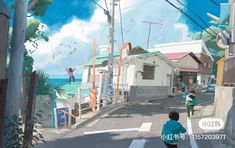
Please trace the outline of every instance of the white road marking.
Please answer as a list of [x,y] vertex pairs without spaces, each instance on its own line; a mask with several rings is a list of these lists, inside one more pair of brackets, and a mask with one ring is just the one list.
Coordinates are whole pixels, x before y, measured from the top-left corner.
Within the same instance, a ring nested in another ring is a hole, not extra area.
[[190,144],[192,148],[198,148],[198,146],[193,136],[192,125],[191,119],[187,117],[187,121],[188,133],[190,141]]
[[84,132],[84,135],[98,134],[105,133],[120,132],[136,131],[139,131],[140,128],[128,128],[126,129],[112,129],[108,130],[96,131],[88,132]]
[[[144,147],[146,140],[144,139],[133,139],[131,144],[130,144],[129,148],[144,148]],[[149,122],[147,123],[143,123],[139,129],[139,132],[146,132],[150,131],[152,124],[153,123]]]
[[140,132],[145,132],[150,131],[150,129],[152,125],[152,123],[150,122],[146,123],[143,123],[140,128],[139,131]]
[[144,139],[134,139],[129,147],[130,148],[144,148],[144,147],[146,140]]
[[[118,132],[125,132],[132,131],[143,132],[150,131],[150,129],[152,125],[152,123],[143,123],[140,128],[135,128],[119,129],[114,129],[106,130],[96,131],[88,132],[84,132],[84,135],[97,134],[105,133]],[[98,122],[99,122],[99,119],[96,120],[88,125],[87,127],[92,126]]]

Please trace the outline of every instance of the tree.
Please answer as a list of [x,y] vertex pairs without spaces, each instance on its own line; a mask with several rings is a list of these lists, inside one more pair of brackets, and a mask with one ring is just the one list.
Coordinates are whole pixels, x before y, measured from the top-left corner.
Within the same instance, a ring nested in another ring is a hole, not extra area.
[[50,4],[51,0],[44,0],[48,2],[49,3],[44,3],[44,1],[40,0],[29,0],[29,2],[31,2],[28,7],[28,0],[16,0],[14,7],[14,12],[13,29],[10,54],[10,59],[7,76],[9,81],[8,82],[7,97],[6,101],[5,116],[9,118],[20,115],[19,114],[21,95],[21,91],[23,72],[25,49],[24,43],[26,38],[27,40],[26,31],[27,15],[27,11],[32,11],[34,16],[39,16],[45,13],[48,4]]
[[25,39],[26,26],[27,18],[27,1],[25,0],[17,0],[14,7],[15,7],[14,19],[13,24],[13,32],[12,36],[10,60],[7,77],[9,78],[8,84],[7,99],[6,104],[5,115],[11,117],[19,114],[19,108],[21,96],[21,91],[22,73],[23,69],[24,53],[24,49],[25,49],[24,45]]
[[[35,16],[40,16],[44,15],[48,5],[52,3],[52,1],[50,0],[41,1],[37,0],[29,0],[30,4],[28,5],[27,6],[28,2],[27,0],[17,0],[14,6],[13,6],[15,11],[14,14],[13,29],[11,45],[10,56],[10,60],[8,70],[8,77],[9,81],[8,85],[7,98],[5,113],[6,116],[11,116],[20,114],[19,113],[19,107],[21,96],[21,88],[23,73],[23,69],[25,53],[25,45],[24,47],[25,40],[30,40],[34,43],[36,37],[35,32],[26,34],[27,12],[28,11],[29,11]],[[30,23],[28,27],[32,30],[38,29],[38,25],[34,25],[37,23]]]
[[218,27],[214,26],[210,26],[210,27],[206,29],[206,31],[204,30],[201,32],[197,32],[193,35],[192,39],[195,40],[200,40],[200,39],[204,41],[207,47],[211,53],[213,58],[214,58],[213,67],[213,72],[212,70],[213,75],[215,75],[216,77],[217,71],[217,66],[216,62],[222,57],[224,56],[224,50],[218,47],[216,43],[216,38],[212,36],[206,32],[207,30],[210,33],[215,35],[215,36],[222,30]]

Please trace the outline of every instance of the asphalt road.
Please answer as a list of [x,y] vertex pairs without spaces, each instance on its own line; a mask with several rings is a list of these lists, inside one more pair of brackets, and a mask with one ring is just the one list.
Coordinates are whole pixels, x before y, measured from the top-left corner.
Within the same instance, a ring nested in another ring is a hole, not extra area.
[[[84,127],[75,130],[71,133],[54,141],[48,141],[47,144],[41,144],[37,147],[42,148],[164,148],[164,145],[161,140],[160,136],[163,124],[168,120],[168,113],[171,111],[178,111],[180,114],[180,121],[189,133],[190,131],[194,134],[198,134],[203,133],[198,126],[198,120],[202,117],[202,113],[204,106],[208,105],[213,103],[213,94],[198,94],[199,105],[196,110],[195,115],[191,120],[187,119],[186,115],[186,111],[184,105],[184,101],[179,97],[170,97],[166,99],[158,100],[147,102],[126,104],[125,106],[114,112],[108,115],[103,116],[101,119],[97,119],[90,123]],[[180,148],[212,148],[211,143],[207,140],[200,140],[190,139],[187,135],[186,138],[179,141],[178,146]],[[192,128],[189,128],[191,124]]]

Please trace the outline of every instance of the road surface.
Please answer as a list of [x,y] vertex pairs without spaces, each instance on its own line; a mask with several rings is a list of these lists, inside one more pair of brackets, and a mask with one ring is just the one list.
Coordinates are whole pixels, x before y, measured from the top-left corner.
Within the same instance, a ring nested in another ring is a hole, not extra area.
[[[171,111],[178,111],[180,114],[180,118],[179,120],[187,130],[188,134],[198,134],[203,133],[198,126],[198,122],[202,115],[203,110],[205,106],[213,103],[213,94],[205,94],[200,94],[196,97],[198,97],[199,105],[196,109],[195,116],[189,120],[186,116],[186,111],[184,105],[184,101],[179,97],[170,97],[166,99],[152,101],[148,102],[136,103],[129,103],[112,113],[104,115],[103,117],[95,120],[83,127],[75,130],[73,132],[54,141],[48,141],[47,144],[41,144],[37,147],[42,148],[164,148],[164,145],[161,140],[160,136],[163,124],[168,120],[168,113]],[[180,148],[212,148],[211,143],[207,140],[198,140],[191,137],[186,136],[184,140],[183,139],[179,141],[178,146]]]

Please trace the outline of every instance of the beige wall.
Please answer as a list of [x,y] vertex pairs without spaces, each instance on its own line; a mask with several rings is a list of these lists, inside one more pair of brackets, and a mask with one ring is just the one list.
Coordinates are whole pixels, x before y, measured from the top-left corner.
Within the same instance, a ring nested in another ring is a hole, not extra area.
[[234,117],[235,109],[235,88],[233,87],[226,87],[216,86],[215,95],[214,108],[215,106],[215,117],[220,118],[224,121],[225,125],[224,130],[233,140],[235,137],[235,115]]
[[136,66],[137,71],[143,71],[143,65],[146,64],[154,64],[153,62],[155,61],[155,65],[156,65],[155,69],[155,73],[154,80],[146,80],[142,79],[142,77],[141,73],[138,73],[136,78],[135,76],[136,85],[141,86],[166,86],[170,87],[168,83],[167,85],[167,74],[171,75],[172,73],[173,68],[163,60],[162,60],[157,56],[154,56],[150,57],[141,59],[137,59],[136,62]]
[[176,62],[179,66],[180,67],[189,68],[193,68],[198,69],[199,68],[199,64],[189,55],[186,56],[178,61]]

